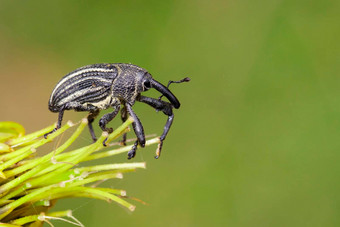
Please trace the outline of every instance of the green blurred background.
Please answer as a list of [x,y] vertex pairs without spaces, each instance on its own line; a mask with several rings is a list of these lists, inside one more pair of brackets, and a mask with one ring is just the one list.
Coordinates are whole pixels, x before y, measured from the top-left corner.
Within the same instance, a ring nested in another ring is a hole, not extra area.
[[[340,1],[277,1],[229,1],[225,0],[199,1],[189,0],[167,1],[65,1],[0,1],[0,106],[0,121],[11,120],[24,124],[28,132],[40,129],[56,121],[57,115],[49,112],[47,104],[50,93],[59,79],[67,73],[83,65],[105,62],[120,62],[136,64],[149,70],[156,79],[166,84],[168,80],[176,80],[188,76],[193,80],[189,83],[172,85],[171,89],[182,103],[181,109],[175,111],[175,121],[163,148],[162,157],[158,160],[153,159],[155,147],[149,147],[138,152],[134,161],[147,161],[147,169],[128,174],[123,180],[107,182],[107,186],[126,189],[129,195],[142,199],[148,206],[133,201],[137,206],[136,211],[132,213],[114,204],[86,199],[75,199],[58,202],[56,209],[72,209],[75,216],[87,226],[336,226],[340,225],[339,177],[340,122],[339,118],[340,72]],[[147,134],[161,133],[167,117],[138,102],[133,108],[143,122]],[[70,112],[66,112],[65,119],[78,120],[86,114]],[[92,142],[87,131],[82,135],[83,145]],[[111,162],[126,161],[126,154],[113,158]],[[72,226],[61,222],[54,222],[56,226]],[[116,126],[121,122],[117,118],[111,125]],[[155,92],[148,92],[153,98],[159,95]]]

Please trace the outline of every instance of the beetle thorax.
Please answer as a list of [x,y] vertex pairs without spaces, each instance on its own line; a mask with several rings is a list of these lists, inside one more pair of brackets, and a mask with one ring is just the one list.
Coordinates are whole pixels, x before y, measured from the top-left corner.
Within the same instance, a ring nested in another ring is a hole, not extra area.
[[143,90],[141,83],[143,83],[141,81],[142,77],[138,71],[126,70],[122,70],[118,75],[116,79],[113,81],[112,88],[112,97],[116,97],[129,103],[133,105],[138,94],[142,92]]

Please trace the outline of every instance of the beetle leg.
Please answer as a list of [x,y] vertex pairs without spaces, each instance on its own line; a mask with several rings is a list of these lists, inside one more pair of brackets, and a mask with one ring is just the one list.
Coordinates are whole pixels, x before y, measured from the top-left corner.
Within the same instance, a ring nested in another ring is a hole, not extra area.
[[98,115],[100,111],[98,108],[90,104],[83,105],[78,103],[70,102],[65,105],[66,107],[66,109],[73,109],[76,111],[89,111],[89,115],[87,117],[89,130],[92,138],[93,142],[96,142],[97,139],[94,132],[92,124],[95,119]]
[[[106,128],[106,126],[109,122],[113,120],[113,119],[118,113],[120,109],[120,104],[116,105],[113,105],[114,111],[110,113],[108,113],[102,116],[102,117],[99,121],[99,125],[103,131],[105,131],[109,133],[109,134],[113,132],[113,129],[111,128]],[[106,146],[106,144],[105,144],[107,139],[106,138],[103,142],[103,145]]]
[[133,118],[134,122],[132,124],[134,131],[137,137],[137,141],[134,144],[132,148],[128,153],[128,159],[130,159],[134,157],[135,156],[138,143],[139,143],[141,147],[144,147],[145,145],[145,139],[144,130],[142,125],[139,119],[135,113],[133,111],[130,104],[127,103],[125,104],[128,114]]
[[169,131],[173,121],[174,117],[174,115],[172,109],[172,105],[169,103],[161,100],[139,95],[136,100],[147,104],[151,106],[157,110],[157,111],[161,111],[166,115],[168,116],[167,122],[166,123],[162,134],[160,137],[160,142],[155,158],[159,158],[161,151],[163,143]]
[[93,140],[93,142],[96,142],[97,139],[96,138],[93,128],[92,124],[95,119],[98,115],[100,111],[101,110],[97,109],[93,111],[90,111],[90,112],[87,118],[88,120],[88,125],[91,136]]
[[132,149],[128,152],[128,159],[134,158],[135,157],[138,143],[138,140],[136,140],[133,146],[132,145]]
[[62,106],[59,111],[58,120],[56,128],[55,128],[51,131],[45,134],[44,133],[44,138],[46,139],[48,135],[54,132],[60,128],[61,126],[62,121],[65,108],[65,106]]
[[[122,109],[121,110],[121,118],[123,122],[124,123],[127,119],[128,118],[127,111],[125,104],[124,102]],[[127,133],[125,133],[124,132],[122,141],[120,141],[122,145],[126,146],[124,145],[126,145]]]

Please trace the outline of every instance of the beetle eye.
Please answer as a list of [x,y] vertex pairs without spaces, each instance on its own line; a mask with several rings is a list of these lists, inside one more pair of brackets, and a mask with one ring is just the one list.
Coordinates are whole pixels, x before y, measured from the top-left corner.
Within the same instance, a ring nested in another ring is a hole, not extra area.
[[144,85],[145,89],[150,89],[151,87],[150,81],[149,80],[145,80],[147,81],[144,81]]

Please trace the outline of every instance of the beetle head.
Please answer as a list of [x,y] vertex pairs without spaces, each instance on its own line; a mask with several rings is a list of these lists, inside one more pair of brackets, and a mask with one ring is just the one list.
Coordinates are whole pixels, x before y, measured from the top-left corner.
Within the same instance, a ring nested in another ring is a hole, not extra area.
[[174,108],[178,109],[180,107],[180,103],[176,97],[174,95],[169,89],[159,82],[153,79],[151,75],[149,73],[145,73],[143,77],[142,83],[143,85],[143,91],[146,91],[150,89],[150,88],[154,88],[155,89],[165,96],[171,103],[174,107]]

